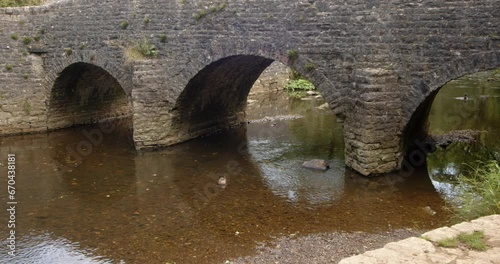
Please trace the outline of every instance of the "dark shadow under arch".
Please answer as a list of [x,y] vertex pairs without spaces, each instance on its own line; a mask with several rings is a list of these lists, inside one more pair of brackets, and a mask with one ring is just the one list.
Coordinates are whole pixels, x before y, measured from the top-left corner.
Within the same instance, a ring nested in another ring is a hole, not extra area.
[[224,58],[212,63],[204,68],[195,76],[190,80],[178,99],[174,108],[177,112],[177,118],[174,124],[186,126],[187,132],[194,137],[216,130],[230,126],[242,121],[239,115],[244,110],[248,94],[252,86],[262,73],[274,60],[258,56],[250,55],[238,55]]
[[54,83],[48,101],[48,129],[56,129],[100,122],[123,117],[130,116],[131,112],[131,107],[127,96],[124,90],[116,79],[108,72],[104,69],[98,66],[88,63],[78,62],[72,64],[67,67],[59,74]]

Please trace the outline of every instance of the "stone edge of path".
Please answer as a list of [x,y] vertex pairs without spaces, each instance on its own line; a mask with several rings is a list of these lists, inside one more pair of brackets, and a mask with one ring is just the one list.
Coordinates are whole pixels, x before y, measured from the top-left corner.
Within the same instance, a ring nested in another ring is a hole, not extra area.
[[[412,237],[396,242],[392,242],[387,244],[382,248],[366,252],[362,254],[346,258],[340,261],[339,264],[406,263],[449,263],[464,264],[468,263],[489,264],[500,263],[500,215],[496,214],[479,218],[468,222],[464,222],[448,227],[442,227],[425,233],[418,238]],[[484,232],[488,247],[487,251],[475,251],[462,248],[444,248],[436,245],[437,241],[455,237],[461,232],[471,233],[476,230]]]

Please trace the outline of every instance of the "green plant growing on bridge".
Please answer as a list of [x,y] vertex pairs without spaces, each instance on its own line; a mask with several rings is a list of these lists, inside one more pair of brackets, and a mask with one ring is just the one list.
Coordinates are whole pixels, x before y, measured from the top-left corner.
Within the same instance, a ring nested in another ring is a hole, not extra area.
[[143,20],[143,21],[145,24],[149,24],[151,21],[151,19],[147,16],[145,16]]
[[165,43],[167,42],[167,35],[165,34],[161,34],[159,35],[160,41],[160,42]]
[[72,55],[73,51],[71,48],[64,48],[64,54],[68,56]]
[[144,38],[143,40],[133,42],[132,45],[125,50],[125,54],[128,60],[132,62],[135,61],[143,59],[156,57],[158,54],[158,52],[155,45],[150,43],[148,39]]
[[122,29],[127,29],[127,28],[129,25],[130,24],[126,21],[122,21],[120,24],[120,25]]
[[24,37],[23,40],[23,44],[28,45],[32,42],[32,39],[29,37]]
[[199,20],[208,15],[207,11],[205,10],[199,10],[195,15],[194,13],[193,17],[195,20]]
[[298,59],[298,52],[295,50],[288,50],[287,55],[289,60],[293,62],[294,61]]
[[37,42],[40,41],[41,37],[40,35],[35,35],[33,38],[33,40]]
[[43,1],[41,0],[2,0],[0,3],[0,7],[15,7],[30,6],[34,6],[43,4]]
[[29,100],[25,100],[24,104],[23,105],[23,111],[28,115],[30,115],[32,110],[32,106],[31,105],[28,101]]
[[[228,3],[227,1],[224,1],[218,5],[214,5],[207,7],[204,9],[199,10],[197,13],[193,14],[193,19],[197,20],[197,21],[208,15],[210,14],[208,13],[216,13],[220,11],[222,11],[227,7]],[[201,7],[203,3],[199,2],[198,1],[197,6]]]
[[38,33],[42,35],[44,35],[46,33],[46,29],[42,27],[42,28],[39,29]]
[[18,36],[15,34],[11,34],[11,39],[16,40],[18,40]]
[[493,33],[491,33],[487,36],[491,39],[500,39],[500,35]]
[[307,63],[305,66],[305,70],[308,74],[309,73],[315,70],[316,66],[312,63]]
[[219,4],[218,9],[218,11],[222,11],[223,10],[227,7],[228,3],[227,0],[223,2],[224,3]]
[[291,80],[294,80],[305,79],[304,76],[297,71],[295,69],[291,68],[290,75],[291,76],[289,76]]
[[14,67],[10,64],[7,64],[6,66],[5,64],[5,68],[7,71],[11,71],[13,68]]
[[83,50],[85,48],[85,44],[84,43],[80,43],[79,48],[81,50]]

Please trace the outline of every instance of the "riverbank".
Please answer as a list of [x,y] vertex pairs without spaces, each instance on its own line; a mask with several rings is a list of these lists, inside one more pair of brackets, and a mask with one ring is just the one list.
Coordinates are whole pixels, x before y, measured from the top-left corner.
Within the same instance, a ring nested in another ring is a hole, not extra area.
[[[342,260],[339,264],[378,263],[492,263],[499,263],[500,259],[500,224],[500,215],[491,215],[467,222],[460,223],[452,226],[439,228],[428,232],[419,237],[413,237],[394,243],[390,243],[379,249],[371,251]],[[472,234],[475,233],[481,234],[484,238],[478,241],[484,241],[484,245],[478,246],[480,243],[476,241],[461,241],[460,236],[464,234]]]
[[[311,235],[295,239],[291,237],[278,238],[273,244],[259,247],[255,256],[240,258],[226,263],[236,264],[251,263],[324,263],[354,264],[365,263],[494,263],[498,263],[500,257],[500,215],[492,215],[467,222],[457,224],[450,227],[443,227],[426,232],[422,230],[402,229],[379,234],[359,233],[335,233]],[[458,243],[455,247],[444,247],[439,245],[443,240],[456,238],[460,233],[472,233],[478,230],[485,235],[486,251],[473,250],[463,244]]]
[[422,234],[425,230],[403,229],[387,232],[375,234],[361,232],[349,233],[343,232],[335,233],[317,234],[296,238],[292,236],[279,238],[274,242],[270,244],[258,247],[256,255],[237,259],[226,263],[236,264],[251,263],[337,263],[344,258],[378,248],[392,241],[395,241]]

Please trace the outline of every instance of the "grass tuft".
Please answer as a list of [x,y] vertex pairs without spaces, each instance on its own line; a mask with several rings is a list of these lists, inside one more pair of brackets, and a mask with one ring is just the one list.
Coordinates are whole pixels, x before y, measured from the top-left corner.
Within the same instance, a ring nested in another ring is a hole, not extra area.
[[500,167],[497,160],[485,162],[480,162],[477,168],[472,169],[471,175],[467,176],[461,175],[458,180],[460,189],[464,190],[463,195],[459,198],[462,206],[456,210],[456,216],[461,220],[471,220],[483,216],[494,214],[500,214]]
[[193,17],[195,20],[199,20],[208,15],[207,11],[205,10],[199,10],[195,15],[194,13]]
[[128,21],[123,21],[120,23],[120,27],[123,29],[127,29],[127,28],[129,25]]
[[309,73],[315,70],[316,66],[312,63],[307,63],[305,66],[305,70],[308,74]]
[[442,240],[438,241],[437,242],[438,246],[443,247],[450,248],[454,248],[458,247],[459,243],[459,242],[457,238],[449,238],[445,239]]
[[23,43],[26,45],[28,45],[32,42],[32,38],[28,37],[24,37],[23,39]]
[[485,251],[487,248],[485,237],[483,231],[477,231],[477,230],[471,233],[461,232],[455,237],[445,239],[437,241],[437,245],[441,247],[454,248],[458,247],[460,245],[464,246],[472,250],[481,251]]
[[32,107],[29,101],[27,100],[26,99],[23,105],[23,109],[24,111],[27,115],[31,115],[30,114],[32,110]]
[[72,55],[73,51],[71,48],[64,48],[64,54],[68,56]]
[[472,233],[468,234],[469,233],[462,232],[457,236],[458,240],[464,244],[469,248],[473,250],[482,251],[486,251],[487,247],[485,240],[484,232],[482,231],[477,231],[477,230]]
[[155,45],[151,44],[148,39],[144,38],[143,40],[133,42],[131,46],[130,46],[125,50],[125,54],[127,59],[129,62],[133,62],[139,60],[156,57],[158,54],[158,52]]
[[31,6],[35,6],[43,4],[43,0],[4,0],[0,1],[0,7],[14,7]]
[[294,60],[298,59],[298,52],[295,50],[289,50],[287,53],[288,59],[291,61],[296,61]]
[[162,43],[166,43],[167,41],[167,35],[165,34],[160,34],[159,36],[161,44]]

